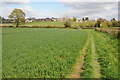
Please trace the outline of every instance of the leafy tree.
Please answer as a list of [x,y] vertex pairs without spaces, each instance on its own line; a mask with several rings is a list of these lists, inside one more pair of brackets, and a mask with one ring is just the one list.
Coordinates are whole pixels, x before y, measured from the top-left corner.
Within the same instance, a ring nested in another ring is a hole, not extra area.
[[77,21],[77,18],[75,17],[73,17],[73,21]]
[[82,17],[82,21],[85,21],[84,17],[83,19]]
[[116,19],[114,18],[112,19],[110,20],[112,21],[116,21]]
[[85,20],[89,20],[89,17],[85,17]]
[[105,22],[108,27],[112,27],[112,23],[110,21],[106,21],[108,22]]
[[0,15],[0,20],[2,20],[2,17]]
[[112,23],[112,27],[120,27],[120,21],[111,21]]
[[12,22],[16,23],[16,27],[19,27],[19,24],[24,23],[25,23],[25,13],[20,9],[14,9],[9,16],[9,17]]
[[73,20],[68,17],[63,17],[65,18],[62,18],[63,23],[64,21],[64,26],[67,27],[71,27],[72,23]]
[[96,27],[101,27],[102,23],[104,23],[105,19],[101,18],[99,18],[96,23],[95,26]]
[[89,17],[86,17],[82,18],[82,21],[88,21],[89,19]]
[[94,27],[100,27],[101,26],[100,23],[101,25],[101,20],[97,20],[96,26]]
[[0,23],[3,23],[5,20],[5,18],[1,16],[0,17]]
[[116,21],[116,19],[114,18],[110,20],[112,24],[112,27],[120,27],[120,21]]
[[104,28],[108,28],[107,24],[105,23],[101,23],[101,27]]

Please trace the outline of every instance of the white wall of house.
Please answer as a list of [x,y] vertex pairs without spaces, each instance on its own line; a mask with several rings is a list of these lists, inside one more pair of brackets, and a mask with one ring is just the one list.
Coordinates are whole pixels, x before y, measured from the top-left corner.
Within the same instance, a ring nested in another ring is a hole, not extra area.
[[27,18],[26,22],[33,22],[33,20],[28,20]]

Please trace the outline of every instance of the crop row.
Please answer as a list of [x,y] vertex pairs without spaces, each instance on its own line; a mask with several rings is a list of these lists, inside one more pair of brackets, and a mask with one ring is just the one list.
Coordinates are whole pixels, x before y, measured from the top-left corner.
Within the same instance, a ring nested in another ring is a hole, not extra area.
[[80,50],[84,44],[86,40],[87,36],[87,32],[83,30],[79,31],[81,30],[63,29],[47,29],[29,28],[3,28],[3,59],[2,57],[3,65],[2,63],[3,70],[2,68],[3,74],[2,78],[60,78],[64,77],[69,73],[71,72],[71,69],[75,63],[77,55],[78,55]]

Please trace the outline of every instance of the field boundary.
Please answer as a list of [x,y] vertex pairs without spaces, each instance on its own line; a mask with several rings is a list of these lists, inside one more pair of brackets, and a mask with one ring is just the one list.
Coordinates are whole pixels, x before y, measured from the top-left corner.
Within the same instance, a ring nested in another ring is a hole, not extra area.
[[[95,27],[69,27],[57,26],[21,26],[18,28],[58,28],[62,29],[60,28],[67,29],[65,28],[72,29],[95,29]],[[6,26],[0,26],[1,27],[12,27],[16,28],[18,27],[12,26],[8,26],[4,25]]]
[[94,74],[94,78],[100,78],[101,74],[100,73],[100,65],[98,61],[97,62],[98,56],[96,52],[95,44],[94,43],[93,36],[91,34],[91,39],[92,45],[91,44],[92,48],[93,61],[93,66]]

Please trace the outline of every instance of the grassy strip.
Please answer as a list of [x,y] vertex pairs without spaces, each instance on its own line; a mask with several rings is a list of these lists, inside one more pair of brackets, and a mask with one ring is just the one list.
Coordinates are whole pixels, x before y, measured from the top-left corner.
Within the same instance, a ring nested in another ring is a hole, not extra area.
[[[94,77],[93,64],[93,58],[92,51],[91,44],[90,42],[86,51],[86,55],[85,55],[83,67],[83,72],[80,74],[82,74],[82,78],[93,78]],[[91,41],[91,40],[90,39],[90,41]]]
[[95,45],[97,49],[96,50],[99,56],[99,59],[98,60],[100,64],[101,73],[103,78],[118,78],[118,44],[117,39],[109,35],[103,33],[95,32],[94,35]]
[[[38,21],[36,22],[27,22],[24,24],[20,24],[21,28],[23,26],[28,26],[37,27],[35,26],[40,27],[47,27],[45,26],[50,27],[65,27],[63,22],[59,21],[48,21],[46,22],[42,21]],[[95,21],[90,21],[92,22],[89,21],[87,22],[72,22],[71,27],[82,27],[80,28],[85,27],[94,27],[95,23]],[[11,26],[15,27],[17,25],[14,23],[15,24],[11,23],[5,23],[0,25],[4,27]]]
[[116,27],[117,28],[111,27],[109,28],[96,28],[95,31],[104,32],[112,35],[118,38],[120,38],[120,35],[118,35],[120,32],[120,28]]
[[91,38],[92,43],[91,48],[92,46],[92,50],[93,62],[93,66],[94,74],[94,78],[100,78],[101,77],[100,70],[100,65],[98,61],[97,62],[98,56],[96,52],[96,49],[93,38],[93,34]]

